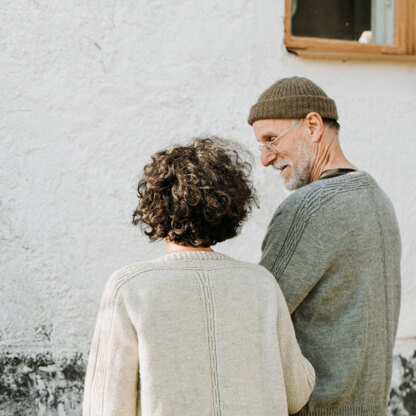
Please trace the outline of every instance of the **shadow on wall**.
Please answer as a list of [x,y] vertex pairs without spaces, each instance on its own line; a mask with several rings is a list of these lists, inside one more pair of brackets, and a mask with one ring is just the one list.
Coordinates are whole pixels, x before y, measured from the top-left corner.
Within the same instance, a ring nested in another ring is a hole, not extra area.
[[[86,366],[86,361],[81,354],[77,353],[71,357],[55,360],[50,353],[32,355],[5,353],[0,354],[0,416],[76,416],[81,415],[81,408],[83,388]],[[393,377],[389,405],[389,416],[416,416],[416,350],[411,358],[406,358],[398,354],[394,359]]]

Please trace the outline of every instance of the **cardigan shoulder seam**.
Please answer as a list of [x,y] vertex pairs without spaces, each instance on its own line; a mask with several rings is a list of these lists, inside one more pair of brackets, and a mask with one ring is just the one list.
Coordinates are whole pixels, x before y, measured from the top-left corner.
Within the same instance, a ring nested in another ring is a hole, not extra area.
[[[144,274],[162,270],[172,270],[172,264],[167,262],[166,264],[147,262],[137,262],[115,271],[110,277],[106,283],[106,290],[113,294],[114,298],[116,298],[118,293],[122,286],[123,286],[133,279],[138,278]],[[201,264],[196,263],[194,267],[190,266],[181,265],[180,270],[197,270],[209,272],[211,271],[227,269],[251,269],[265,275],[270,275],[271,280],[275,280],[268,270],[261,265],[235,260],[235,263],[231,264],[223,264],[216,267],[211,266],[201,270]]]

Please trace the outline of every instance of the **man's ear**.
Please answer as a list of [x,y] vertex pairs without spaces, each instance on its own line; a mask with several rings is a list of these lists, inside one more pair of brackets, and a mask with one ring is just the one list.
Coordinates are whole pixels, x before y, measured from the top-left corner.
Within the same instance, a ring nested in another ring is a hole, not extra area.
[[310,136],[311,140],[313,143],[317,143],[321,140],[323,133],[324,129],[323,122],[322,118],[320,114],[315,112],[311,112],[306,115],[305,119],[308,131],[308,133]]

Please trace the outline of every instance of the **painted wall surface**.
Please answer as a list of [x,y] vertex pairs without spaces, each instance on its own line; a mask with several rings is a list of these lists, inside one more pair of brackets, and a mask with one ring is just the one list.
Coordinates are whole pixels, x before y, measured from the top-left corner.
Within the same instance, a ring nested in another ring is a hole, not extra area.
[[255,153],[254,180],[259,192],[261,208],[254,211],[239,237],[219,245],[217,249],[237,258],[258,262],[263,234],[275,207],[288,195],[275,171],[261,167],[254,135],[246,122],[249,109],[263,90],[279,78],[295,75],[310,77],[337,102],[340,117],[342,146],[352,163],[372,174],[393,201],[401,228],[403,248],[402,260],[403,294],[393,386],[397,391],[393,405],[402,409],[394,414],[416,414],[413,352],[416,348],[416,323],[413,300],[416,295],[416,181],[414,163],[416,152],[415,122],[416,106],[416,65],[408,63],[304,60],[286,52],[283,43],[283,2],[267,0],[260,2],[242,0],[209,2],[144,0],[98,1],[4,0],[0,20],[0,177],[1,195],[0,226],[0,309],[0,415],[23,414],[79,414],[83,374],[102,288],[112,272],[124,265],[164,254],[163,243],[150,243],[130,221],[136,202],[135,188],[142,169],[152,153],[172,143],[182,143],[197,135],[214,134],[240,141]]

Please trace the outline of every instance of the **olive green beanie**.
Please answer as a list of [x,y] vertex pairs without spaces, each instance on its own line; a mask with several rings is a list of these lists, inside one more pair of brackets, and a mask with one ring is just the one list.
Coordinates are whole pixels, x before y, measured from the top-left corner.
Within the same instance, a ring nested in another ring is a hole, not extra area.
[[256,104],[252,106],[249,115],[248,122],[251,126],[254,121],[261,119],[274,119],[278,118],[295,119],[299,119],[303,118],[310,112],[317,112],[324,118],[337,120],[338,116],[335,102],[319,87],[309,79],[295,76],[290,78],[284,78],[276,82],[261,94]]

